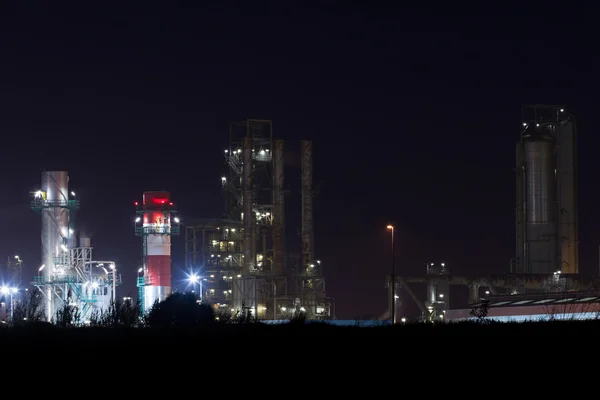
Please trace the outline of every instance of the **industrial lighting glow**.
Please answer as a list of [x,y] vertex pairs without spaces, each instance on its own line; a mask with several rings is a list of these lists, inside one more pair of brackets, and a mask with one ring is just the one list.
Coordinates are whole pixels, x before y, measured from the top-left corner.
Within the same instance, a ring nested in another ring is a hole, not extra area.
[[393,230],[394,228],[394,226],[392,225],[387,225],[387,229],[389,229]]
[[179,223],[180,222],[179,218],[175,217],[174,220],[175,223]]
[[8,294],[10,289],[8,287],[4,286],[0,287],[0,293],[4,294]]
[[141,220],[140,216],[139,218],[138,216],[135,220],[136,223],[140,222]]
[[45,268],[45,264],[42,264],[39,268],[39,270],[37,271],[41,271]]
[[75,195],[76,195],[74,191],[71,191],[71,195],[75,197]]
[[198,276],[194,274],[189,277],[189,281],[193,283],[197,283],[199,280]]

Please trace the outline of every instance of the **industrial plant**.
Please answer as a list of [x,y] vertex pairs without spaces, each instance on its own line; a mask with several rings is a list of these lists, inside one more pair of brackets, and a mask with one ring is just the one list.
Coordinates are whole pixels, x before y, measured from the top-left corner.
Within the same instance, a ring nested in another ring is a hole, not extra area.
[[[274,138],[272,121],[251,119],[229,125],[229,147],[223,151],[227,174],[219,177],[224,197],[224,213],[217,218],[187,219],[185,226],[185,261],[191,283],[198,286],[199,301],[213,305],[218,312],[238,316],[251,316],[263,320],[281,320],[300,315],[317,320],[334,319],[334,303],[326,294],[321,261],[315,258],[313,223],[312,141],[300,141],[301,171],[297,178],[301,181],[301,216],[300,255],[286,250],[284,141]],[[69,189],[68,171],[44,171],[40,188],[32,194],[31,208],[42,216],[41,247],[42,263],[32,283],[43,294],[46,321],[54,321],[63,306],[75,306],[80,310],[83,323],[95,312],[106,310],[115,299],[117,286],[122,282],[115,261],[94,260],[90,238],[76,231],[75,216],[80,204],[74,191]],[[138,298],[142,311],[148,312],[155,303],[165,300],[172,292],[171,253],[171,237],[180,234],[181,227],[177,209],[168,191],[144,191],[141,201],[135,202],[136,212],[134,233],[141,238],[142,262],[137,275]],[[15,287],[2,288],[8,296]],[[20,267],[20,258],[9,264]]]
[[[389,276],[388,281],[390,310],[394,310],[393,303],[397,297],[397,290],[404,289],[420,309],[424,321],[456,320],[473,318],[471,311],[485,306],[487,316],[501,320],[514,320],[535,319],[558,313],[563,317],[586,318],[600,310],[600,295],[596,291],[600,283],[598,276],[579,276],[578,253],[576,119],[564,106],[529,105],[523,107],[519,138],[516,148],[516,205],[515,209],[516,243],[516,256],[510,261],[510,270],[505,274],[490,276],[457,276],[450,273],[449,266],[442,263],[427,263],[425,277]],[[463,286],[469,288],[469,307],[461,309],[450,309],[450,286]],[[415,284],[421,284],[427,289],[425,302],[415,293]],[[540,309],[546,309],[545,315]]]
[[36,287],[44,294],[46,321],[53,321],[60,310],[65,306],[77,306],[81,313],[81,317],[84,321],[94,312],[99,312],[107,308],[111,301],[115,300],[116,287],[121,284],[121,275],[117,273],[117,267],[114,261],[93,260],[90,238],[77,234],[75,230],[75,213],[80,206],[80,202],[76,198],[75,192],[69,190],[69,179],[67,171],[44,171],[42,175],[40,189],[35,194],[30,207],[41,215],[41,245],[42,263],[32,283]]
[[[136,212],[134,234],[141,238],[142,262],[137,275],[138,298],[142,312],[148,312],[155,303],[165,300],[172,292],[171,238],[185,230],[185,265],[190,283],[198,294],[198,301],[212,305],[219,314],[257,318],[263,321],[283,321],[302,315],[311,320],[335,320],[335,303],[327,296],[322,264],[317,255],[314,242],[313,202],[315,195],[311,141],[300,140],[300,171],[295,178],[285,169],[286,142],[274,136],[272,120],[249,119],[229,125],[229,145],[223,150],[225,174],[218,176],[224,199],[223,214],[205,218],[186,217],[185,225],[181,223],[177,208],[167,190],[144,191],[141,201],[135,202]],[[600,312],[599,276],[580,276],[578,251],[576,119],[564,106],[531,105],[523,107],[521,120],[515,129],[516,149],[515,256],[507,264],[507,272],[499,275],[479,276],[453,275],[445,262],[428,262],[423,276],[413,277],[391,274],[387,280],[390,320],[397,321],[397,291],[404,290],[421,310],[421,320],[431,322],[477,318],[474,309],[485,309],[485,316],[503,321],[548,317],[548,307],[563,316],[587,318]],[[91,239],[76,230],[75,217],[80,205],[75,192],[69,189],[69,177],[67,171],[43,171],[39,190],[32,193],[31,208],[41,216],[41,265],[32,283],[43,295],[46,320],[53,321],[64,306],[75,306],[80,310],[82,322],[110,307],[122,279],[115,261],[93,259]],[[1,296],[10,297],[10,308],[0,303],[0,312],[13,309],[12,296],[22,281],[22,259],[16,254],[8,263],[8,272],[15,287],[0,286]],[[289,220],[290,196],[289,184],[294,178],[300,183],[299,200],[301,211],[298,221]],[[468,307],[450,308],[451,287],[462,286],[469,290]],[[290,234],[296,223],[299,227],[300,235]],[[424,298],[418,294],[416,285],[422,285]]]
[[321,262],[315,258],[313,224],[312,141],[301,141],[301,202],[302,206],[301,229],[302,254],[292,254],[286,250],[284,141],[274,137],[272,121],[252,119],[230,124],[228,148],[223,150],[228,173],[220,178],[224,195],[225,211],[221,218],[200,219],[185,225],[186,266],[198,284],[202,297],[223,312],[252,315],[264,320],[287,319],[301,313],[312,319],[331,319],[334,315],[334,303],[326,294]]

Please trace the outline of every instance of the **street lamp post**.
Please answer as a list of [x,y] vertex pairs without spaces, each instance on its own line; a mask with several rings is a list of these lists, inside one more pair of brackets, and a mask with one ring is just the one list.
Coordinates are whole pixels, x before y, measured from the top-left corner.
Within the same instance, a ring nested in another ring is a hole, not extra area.
[[202,295],[203,289],[202,278],[195,274],[191,274],[193,275],[190,275],[189,280],[193,285],[194,288],[195,286],[195,284],[198,283],[199,285],[199,300],[202,301]]
[[391,290],[391,318],[392,324],[396,324],[396,314],[395,305],[396,301],[395,290],[395,252],[394,229],[394,225],[388,225],[387,227],[391,232],[392,257],[391,275],[391,279],[390,283],[391,287],[390,292]]

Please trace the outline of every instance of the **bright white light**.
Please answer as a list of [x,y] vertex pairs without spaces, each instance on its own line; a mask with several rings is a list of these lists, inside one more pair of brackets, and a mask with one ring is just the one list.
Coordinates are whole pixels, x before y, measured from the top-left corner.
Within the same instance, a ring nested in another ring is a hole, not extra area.
[[74,196],[75,196],[75,192],[73,191],[71,191],[71,195]]
[[73,229],[69,229],[69,233],[71,236],[74,232]]
[[193,283],[197,283],[199,280],[198,276],[196,275],[192,275],[189,277],[189,281]]
[[136,224],[138,222],[140,222],[141,218],[139,217],[138,216],[135,220]]
[[11,288],[12,293],[17,293],[18,292],[18,288]]
[[42,264],[39,269],[38,271],[42,271],[45,267],[45,264]]
[[226,181],[226,177],[222,177],[221,179],[223,182]]
[[15,259],[19,259],[19,256],[17,255],[14,256]]
[[63,244],[62,246],[61,244],[61,249],[66,252],[67,250],[68,252],[68,248]]
[[8,294],[9,292],[9,288],[5,286],[1,286],[3,287],[0,287],[0,293],[4,294]]
[[98,288],[98,284],[99,283],[96,282],[92,283],[92,288]]
[[138,273],[141,273],[143,270],[143,268],[139,268],[138,271]]
[[179,223],[180,222],[179,218],[175,217],[174,220],[175,223]]
[[115,270],[116,267],[114,263],[112,264],[110,264],[110,268],[113,270]]

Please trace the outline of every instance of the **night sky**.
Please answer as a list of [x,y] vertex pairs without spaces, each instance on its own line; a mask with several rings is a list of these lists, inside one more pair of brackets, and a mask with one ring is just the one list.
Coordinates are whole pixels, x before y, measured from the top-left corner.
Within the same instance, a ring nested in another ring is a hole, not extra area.
[[[316,257],[323,261],[329,295],[335,298],[338,318],[380,317],[387,307],[384,280],[391,267],[390,235],[385,226],[393,222],[397,228],[396,266],[399,274],[424,275],[426,262],[445,261],[454,274],[488,274],[508,272],[510,258],[514,256],[514,147],[519,135],[522,103],[563,104],[579,118],[580,273],[597,273],[600,217],[596,184],[600,163],[595,154],[600,146],[595,124],[600,65],[596,37],[597,9],[553,7],[487,9],[428,6],[405,8],[368,7],[358,2],[285,3],[287,8],[231,5],[218,2],[204,8],[144,7],[126,9],[44,6],[45,2],[0,2],[0,133],[2,140],[0,192],[0,219],[6,223],[0,234],[0,262],[17,253],[24,261],[26,282],[35,274],[40,263],[40,217],[29,209],[30,192],[39,189],[41,171],[66,169],[83,207],[77,216],[78,227],[91,234],[96,259],[115,259],[125,281],[118,296],[135,295],[135,280],[142,244],[133,232],[134,200],[140,200],[143,191],[167,189],[179,207],[183,221],[197,217],[218,217],[222,210],[220,183],[229,122],[246,118],[273,119],[275,136],[291,141],[314,140],[315,183],[320,183],[315,205]],[[184,236],[173,240],[173,279],[182,278]],[[298,164],[289,156],[288,183],[300,178]],[[405,294],[399,315],[415,311]]]

